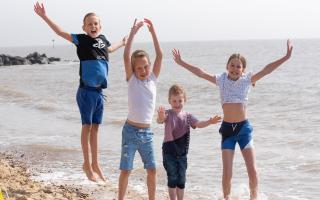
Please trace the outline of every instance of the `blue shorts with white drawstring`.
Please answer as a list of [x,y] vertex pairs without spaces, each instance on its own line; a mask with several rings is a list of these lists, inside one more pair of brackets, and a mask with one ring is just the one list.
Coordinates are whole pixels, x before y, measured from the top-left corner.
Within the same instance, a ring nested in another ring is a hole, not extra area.
[[79,109],[81,116],[82,124],[101,124],[103,115],[104,106],[103,101],[104,101],[104,97],[101,89],[96,90],[79,87],[78,89],[76,98]]

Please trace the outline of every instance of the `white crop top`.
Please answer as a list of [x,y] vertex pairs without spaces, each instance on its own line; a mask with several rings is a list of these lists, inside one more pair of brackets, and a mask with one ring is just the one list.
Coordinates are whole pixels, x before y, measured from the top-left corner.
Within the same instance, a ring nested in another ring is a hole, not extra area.
[[141,80],[136,77],[134,73],[132,75],[128,81],[128,103],[129,111],[127,119],[136,123],[151,124],[153,117],[155,108],[156,94],[156,79],[155,74],[151,73],[147,80]]
[[224,73],[216,75],[216,85],[219,86],[221,102],[221,106],[222,105],[226,103],[242,103],[246,105],[248,100],[248,94],[250,90],[252,72],[245,74],[242,75],[239,79],[235,81],[228,79],[228,75],[225,71]]

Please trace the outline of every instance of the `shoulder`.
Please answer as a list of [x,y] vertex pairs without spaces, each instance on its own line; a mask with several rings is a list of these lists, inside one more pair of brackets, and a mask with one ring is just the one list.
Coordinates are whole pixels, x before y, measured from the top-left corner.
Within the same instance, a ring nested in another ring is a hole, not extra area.
[[86,37],[89,37],[85,34],[71,34],[72,40],[73,43],[77,45],[82,41],[86,39]]
[[151,72],[148,78],[149,80],[153,81],[157,81],[157,78],[153,72]]
[[225,79],[227,76],[227,72],[222,72],[224,73],[216,74],[215,76],[216,80],[216,84],[219,85],[224,79],[225,81]]
[[107,45],[108,48],[111,44],[105,36],[106,35],[101,34],[97,37],[103,40]]
[[242,75],[242,79],[244,79],[246,81],[251,81],[251,77],[253,76],[253,72],[251,71]]

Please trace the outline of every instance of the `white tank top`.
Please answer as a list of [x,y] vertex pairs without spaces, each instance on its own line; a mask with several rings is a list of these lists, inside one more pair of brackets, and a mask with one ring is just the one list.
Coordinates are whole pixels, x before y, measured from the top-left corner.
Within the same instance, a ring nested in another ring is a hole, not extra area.
[[127,119],[136,123],[151,124],[153,117],[155,108],[156,94],[156,79],[155,74],[151,73],[147,80],[142,80],[138,79],[133,73],[132,75],[128,81],[128,105],[129,111]]
[[228,75],[225,71],[224,73],[216,75],[216,85],[219,86],[221,102],[222,105],[226,103],[242,103],[246,105],[248,100],[248,94],[250,90],[252,72],[245,74],[242,75],[239,79],[235,81],[228,79]]

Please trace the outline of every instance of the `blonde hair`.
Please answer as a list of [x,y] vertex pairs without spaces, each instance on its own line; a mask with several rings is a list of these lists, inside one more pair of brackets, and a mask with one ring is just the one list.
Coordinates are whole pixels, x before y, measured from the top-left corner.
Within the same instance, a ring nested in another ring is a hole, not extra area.
[[185,102],[187,101],[186,94],[186,93],[184,89],[181,85],[175,84],[171,86],[169,90],[168,98],[169,100],[171,96],[176,95],[183,95],[184,100]]
[[[95,16],[99,17],[96,13],[92,12],[89,12],[91,13],[87,13],[84,17],[83,20],[83,24],[85,24],[85,20],[89,17],[91,16]],[[100,24],[100,20],[99,18],[99,22]]]
[[235,53],[231,55],[228,60],[227,65],[229,64],[232,59],[236,58],[240,60],[244,69],[246,68],[246,60],[242,55],[238,53]]
[[132,53],[131,58],[131,64],[133,68],[135,66],[135,62],[137,58],[141,58],[146,57],[148,61],[149,65],[151,63],[150,60],[149,56],[147,52],[143,50],[136,50]]

